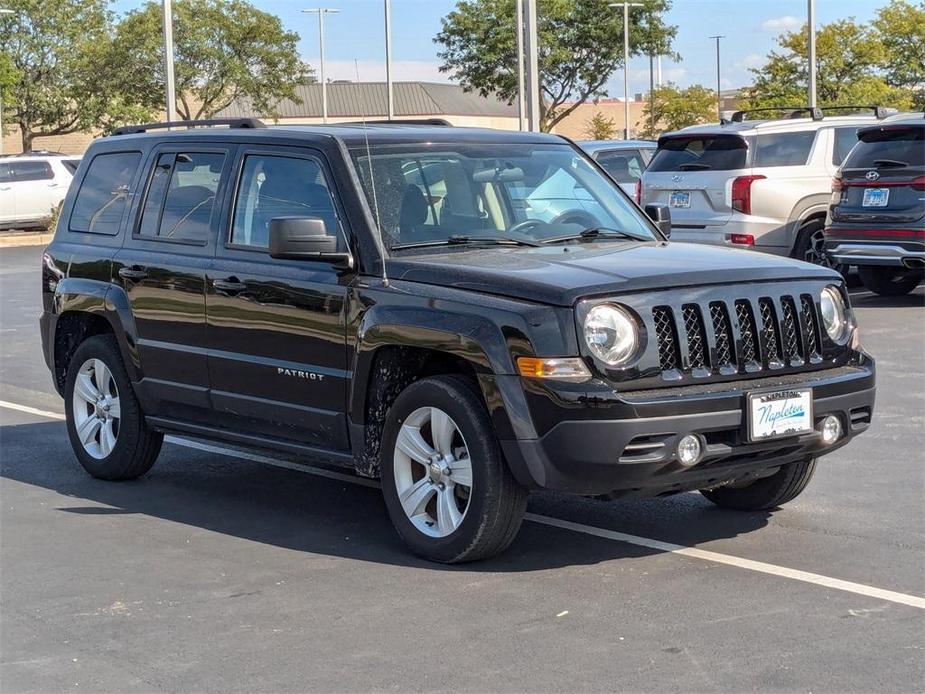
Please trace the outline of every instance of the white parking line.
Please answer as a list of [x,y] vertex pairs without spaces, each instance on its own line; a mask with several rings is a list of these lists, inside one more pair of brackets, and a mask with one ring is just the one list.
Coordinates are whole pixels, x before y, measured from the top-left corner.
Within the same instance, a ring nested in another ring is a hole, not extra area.
[[[777,565],[624,533],[538,514],[526,513],[526,520],[544,525],[572,531],[595,537],[629,544],[780,577],[925,610],[925,598],[919,596],[897,592]],[[321,468],[302,465],[262,455],[204,443],[168,435],[165,440],[176,445],[310,474],[322,477],[378,489],[379,484],[373,480]],[[0,400],[0,407],[55,420],[64,420],[64,415],[23,405]]]

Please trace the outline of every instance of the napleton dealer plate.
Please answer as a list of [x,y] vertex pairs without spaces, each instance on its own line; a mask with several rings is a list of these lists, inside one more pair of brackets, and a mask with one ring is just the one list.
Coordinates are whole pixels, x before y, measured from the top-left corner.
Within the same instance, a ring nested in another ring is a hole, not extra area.
[[749,440],[758,441],[806,433],[813,430],[812,403],[812,389],[788,389],[748,394],[748,414]]

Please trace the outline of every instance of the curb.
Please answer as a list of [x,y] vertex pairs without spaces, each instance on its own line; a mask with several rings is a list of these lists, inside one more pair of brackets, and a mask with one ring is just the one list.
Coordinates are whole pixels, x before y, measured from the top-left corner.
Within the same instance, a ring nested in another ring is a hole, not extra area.
[[34,246],[44,246],[50,244],[54,237],[54,232],[45,233],[41,232],[31,233],[27,232],[25,233],[18,233],[6,234],[0,233],[0,248]]

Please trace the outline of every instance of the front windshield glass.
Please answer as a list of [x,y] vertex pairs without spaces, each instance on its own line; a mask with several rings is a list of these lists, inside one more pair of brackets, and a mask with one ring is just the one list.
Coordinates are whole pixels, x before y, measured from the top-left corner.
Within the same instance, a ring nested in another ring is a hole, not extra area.
[[651,241],[657,237],[635,207],[620,192],[615,185],[568,145],[450,143],[446,144],[387,145],[357,148],[350,151],[371,209],[381,228],[385,245],[391,248],[469,241],[478,242],[500,240],[536,243],[578,235],[587,229],[599,229],[599,238],[616,231]]

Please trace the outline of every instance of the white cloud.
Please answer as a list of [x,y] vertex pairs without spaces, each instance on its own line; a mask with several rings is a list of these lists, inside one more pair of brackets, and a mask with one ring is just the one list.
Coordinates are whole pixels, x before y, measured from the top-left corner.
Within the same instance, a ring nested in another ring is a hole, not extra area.
[[[385,81],[385,61],[361,60],[355,64],[353,60],[333,60],[327,59],[325,63],[325,79],[330,80],[341,80],[356,81],[359,73],[359,81]],[[439,72],[439,63],[435,61],[392,61],[392,80],[397,81],[411,81],[450,82],[449,76]],[[307,62],[314,68],[316,78],[320,76],[319,62],[316,58],[309,58]]]
[[786,31],[793,30],[802,26],[803,21],[793,16],[788,15],[780,17],[768,19],[761,24],[762,28],[769,31]]
[[766,57],[756,53],[750,53],[734,63],[734,67],[745,70],[759,68],[763,66],[766,61]]

